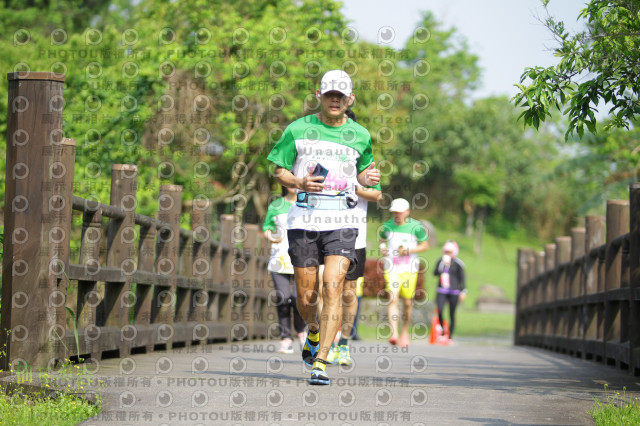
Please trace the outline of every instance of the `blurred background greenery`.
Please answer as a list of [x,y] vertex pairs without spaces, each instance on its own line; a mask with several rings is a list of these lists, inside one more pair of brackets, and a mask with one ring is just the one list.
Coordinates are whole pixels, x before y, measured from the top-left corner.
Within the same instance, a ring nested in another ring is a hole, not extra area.
[[[377,165],[383,173],[382,186],[386,201],[401,196],[414,203],[413,217],[431,221],[443,240],[457,239],[469,276],[470,297],[460,311],[461,317],[471,310],[484,283],[501,287],[509,300],[515,300],[515,250],[523,245],[537,247],[581,224],[585,214],[603,214],[606,199],[627,198],[627,183],[636,180],[638,128],[605,131],[565,140],[566,122],[557,116],[540,123],[536,133],[517,119],[522,111],[504,96],[471,100],[482,72],[476,55],[456,29],[442,25],[426,7],[421,20],[401,50],[383,47],[353,38],[339,2],[332,0],[236,0],[126,1],[122,0],[8,0],[0,3],[0,69],[7,71],[48,71],[65,74],[63,132],[77,141],[74,194],[108,203],[112,163],[138,164],[138,213],[155,216],[160,184],[182,184],[184,201],[204,196],[214,202],[217,213],[232,213],[246,223],[262,223],[270,198],[279,192],[266,157],[288,123],[318,109],[314,93],[323,72],[340,67],[352,75],[357,97],[353,110],[371,133]],[[0,150],[6,150],[7,83],[0,85]],[[370,207],[370,216],[377,224],[389,218],[383,204]],[[0,191],[4,190],[5,156],[0,156]],[[424,257],[432,263],[440,247],[434,247]],[[460,319],[460,333],[474,323]],[[426,286],[434,287],[429,271]]]

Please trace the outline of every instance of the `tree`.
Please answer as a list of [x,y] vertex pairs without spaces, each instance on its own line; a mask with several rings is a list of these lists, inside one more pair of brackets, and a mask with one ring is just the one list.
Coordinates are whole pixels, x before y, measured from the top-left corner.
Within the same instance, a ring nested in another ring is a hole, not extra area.
[[[549,116],[552,107],[565,108],[563,112],[570,119],[565,139],[575,131],[582,139],[585,126],[592,133],[596,132],[598,106],[603,103],[610,107],[605,128],[629,128],[631,122],[640,116],[640,103],[638,98],[640,88],[640,2],[633,0],[590,0],[578,16],[586,21],[586,30],[571,35],[566,29],[564,23],[548,15],[544,23],[554,36],[559,44],[554,50],[560,61],[557,65],[546,68],[540,67],[526,68],[517,87],[521,90],[514,98],[515,105],[525,108],[521,115],[525,124],[537,128]],[[545,10],[550,0],[542,0]]]
[[444,28],[432,13],[425,12],[420,23],[414,31],[414,35],[406,41],[404,50],[405,54],[399,64],[400,70],[411,84],[410,90],[399,95],[396,105],[406,111],[402,125],[396,127],[396,137],[382,146],[384,159],[394,164],[395,168],[390,179],[390,187],[395,196],[406,196],[409,200],[420,193],[434,194],[430,188],[440,186],[451,178],[451,169],[464,145],[460,132],[464,123],[461,119],[467,109],[465,103],[469,94],[476,86],[480,72],[477,55],[471,53],[465,39],[453,28]]
[[[104,16],[86,16],[78,26],[66,15],[57,12],[65,2],[50,0],[36,4],[14,0],[9,8],[0,3],[0,23],[15,36],[0,40],[0,64],[7,70],[49,70],[66,73],[63,129],[65,136],[77,138],[76,195],[105,201],[109,199],[109,171],[112,163],[139,163],[139,207],[142,214],[154,214],[159,183],[182,184],[184,198],[205,197],[241,215],[245,209],[254,213],[249,222],[256,222],[267,204],[273,180],[266,156],[288,123],[315,110],[318,102],[313,94],[324,70],[341,67],[351,73],[357,88],[357,115],[375,135],[381,124],[368,119],[377,112],[378,84],[386,89],[386,99],[396,99],[398,90],[387,83],[396,76],[380,74],[379,65],[390,49],[379,49],[350,35],[345,18],[340,13],[340,3],[333,0],[262,0],[258,1],[190,0],[181,1],[143,0],[135,3],[114,0]],[[6,85],[0,91],[0,130],[6,129]],[[40,8],[47,8],[47,18],[43,21]],[[218,149],[215,156],[209,155],[209,148]],[[0,148],[6,146],[2,130]],[[89,4],[78,0],[72,5]]]

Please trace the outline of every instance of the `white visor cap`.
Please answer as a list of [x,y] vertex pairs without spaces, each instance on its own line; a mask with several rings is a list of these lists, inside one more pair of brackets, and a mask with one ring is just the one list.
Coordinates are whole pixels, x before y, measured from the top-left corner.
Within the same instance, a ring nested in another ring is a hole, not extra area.
[[410,209],[410,205],[408,201],[407,200],[402,198],[398,198],[398,199],[393,200],[389,210],[392,212],[402,212],[406,211]]
[[338,91],[346,96],[350,96],[352,93],[352,80],[346,72],[342,70],[331,70],[324,74],[321,81],[320,86],[320,93],[324,94],[331,91]]

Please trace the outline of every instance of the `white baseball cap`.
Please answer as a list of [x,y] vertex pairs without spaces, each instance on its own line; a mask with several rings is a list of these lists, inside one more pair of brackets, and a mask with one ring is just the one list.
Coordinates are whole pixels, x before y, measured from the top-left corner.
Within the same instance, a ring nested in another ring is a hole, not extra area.
[[346,72],[342,70],[331,70],[324,74],[321,81],[320,86],[320,93],[323,94],[330,91],[338,91],[346,96],[350,96],[352,93],[352,80]]
[[408,201],[406,199],[400,198],[396,198],[398,199],[394,199],[391,205],[389,210],[392,212],[403,212],[410,209],[410,205]]

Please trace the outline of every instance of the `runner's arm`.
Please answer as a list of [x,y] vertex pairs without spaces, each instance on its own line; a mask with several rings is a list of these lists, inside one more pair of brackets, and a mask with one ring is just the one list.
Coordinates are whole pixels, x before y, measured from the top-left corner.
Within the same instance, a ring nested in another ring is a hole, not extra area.
[[279,243],[282,241],[282,237],[277,238],[273,236],[273,234],[271,230],[266,230],[264,233],[265,237],[268,240],[273,243]]
[[402,255],[409,255],[413,253],[419,253],[425,251],[429,249],[429,245],[428,240],[421,241],[415,248],[411,249],[404,249],[405,253],[399,253]]
[[372,162],[367,168],[363,170],[357,175],[357,179],[361,186],[366,187],[372,186],[376,186],[380,181],[381,175],[380,170],[375,168],[375,162]]
[[369,188],[357,186],[356,189],[356,195],[364,200],[368,201],[375,202],[379,201],[382,197],[382,192],[379,190],[373,188]]
[[290,171],[279,166],[277,166],[274,172],[274,179],[279,183],[288,188],[293,188],[308,192],[322,192],[324,185],[324,178],[321,176],[313,176],[311,172],[303,178],[298,178]]

